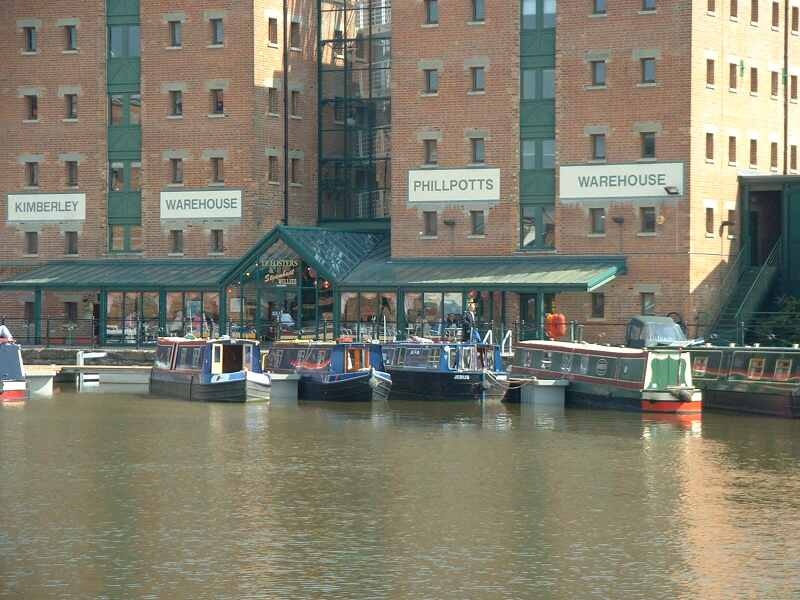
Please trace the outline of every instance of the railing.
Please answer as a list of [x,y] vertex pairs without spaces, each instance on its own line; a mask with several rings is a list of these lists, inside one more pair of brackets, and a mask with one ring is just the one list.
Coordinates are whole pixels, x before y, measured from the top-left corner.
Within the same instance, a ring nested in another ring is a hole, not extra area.
[[741,270],[745,255],[745,247],[743,246],[739,251],[735,259],[729,266],[721,281],[718,296],[721,302],[718,303],[715,314],[709,319],[707,327],[705,328],[704,335],[710,334],[717,326],[726,304],[737,284],[741,275]]
[[93,347],[103,344],[107,345],[144,346],[155,344],[159,335],[166,335],[160,327],[158,319],[109,319],[106,324],[105,332],[101,332],[101,322],[96,319],[43,318],[38,321],[15,318],[4,318],[0,320],[9,328],[15,340],[24,345],[67,346]]
[[[769,254],[766,260],[759,270],[755,279],[743,299],[734,317],[738,330],[745,321],[761,304],[769,292],[780,267],[782,254],[781,250],[782,246],[782,239],[779,237]],[[743,336],[737,335],[737,342],[743,344],[745,340]],[[741,327],[743,334],[744,326]]]

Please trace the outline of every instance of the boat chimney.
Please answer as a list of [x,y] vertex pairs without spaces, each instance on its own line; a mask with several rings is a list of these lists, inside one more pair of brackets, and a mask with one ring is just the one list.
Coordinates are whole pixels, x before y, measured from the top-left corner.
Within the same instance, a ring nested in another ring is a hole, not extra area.
[[758,348],[760,347],[760,343],[755,343],[754,342],[753,347]]

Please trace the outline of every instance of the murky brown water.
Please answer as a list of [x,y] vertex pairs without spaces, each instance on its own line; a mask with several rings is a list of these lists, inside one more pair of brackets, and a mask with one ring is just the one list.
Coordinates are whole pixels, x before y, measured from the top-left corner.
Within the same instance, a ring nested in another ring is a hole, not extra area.
[[0,409],[0,598],[429,598],[434,599],[575,598],[800,598],[800,422],[709,414],[699,422],[654,421],[636,414],[429,403],[392,403],[385,405],[234,405],[198,404],[139,396],[63,393],[51,399],[33,399],[23,407]]

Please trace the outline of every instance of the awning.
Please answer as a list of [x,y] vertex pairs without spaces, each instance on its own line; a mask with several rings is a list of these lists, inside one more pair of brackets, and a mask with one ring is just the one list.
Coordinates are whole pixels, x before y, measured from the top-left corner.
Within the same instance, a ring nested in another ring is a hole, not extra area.
[[138,291],[157,290],[219,290],[223,276],[237,262],[229,259],[201,260],[177,260],[141,259],[117,260],[55,261],[16,276],[12,279],[0,282],[0,289],[10,289],[29,290],[33,289],[90,290],[105,288],[111,290],[134,290]]
[[353,270],[342,283],[342,288],[359,288],[398,287],[430,290],[463,289],[497,289],[520,292],[533,291],[577,291],[592,292],[626,271],[626,258],[619,256],[555,256],[529,257],[521,256],[490,258],[482,257],[474,258],[369,260],[364,262]]

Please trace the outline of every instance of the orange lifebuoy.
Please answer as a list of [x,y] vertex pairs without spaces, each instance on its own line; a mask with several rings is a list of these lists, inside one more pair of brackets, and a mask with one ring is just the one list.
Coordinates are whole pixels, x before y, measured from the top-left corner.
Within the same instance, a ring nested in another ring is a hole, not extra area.
[[565,336],[567,332],[567,321],[565,315],[561,313],[551,313],[546,315],[545,320],[545,333],[549,339],[557,339]]

